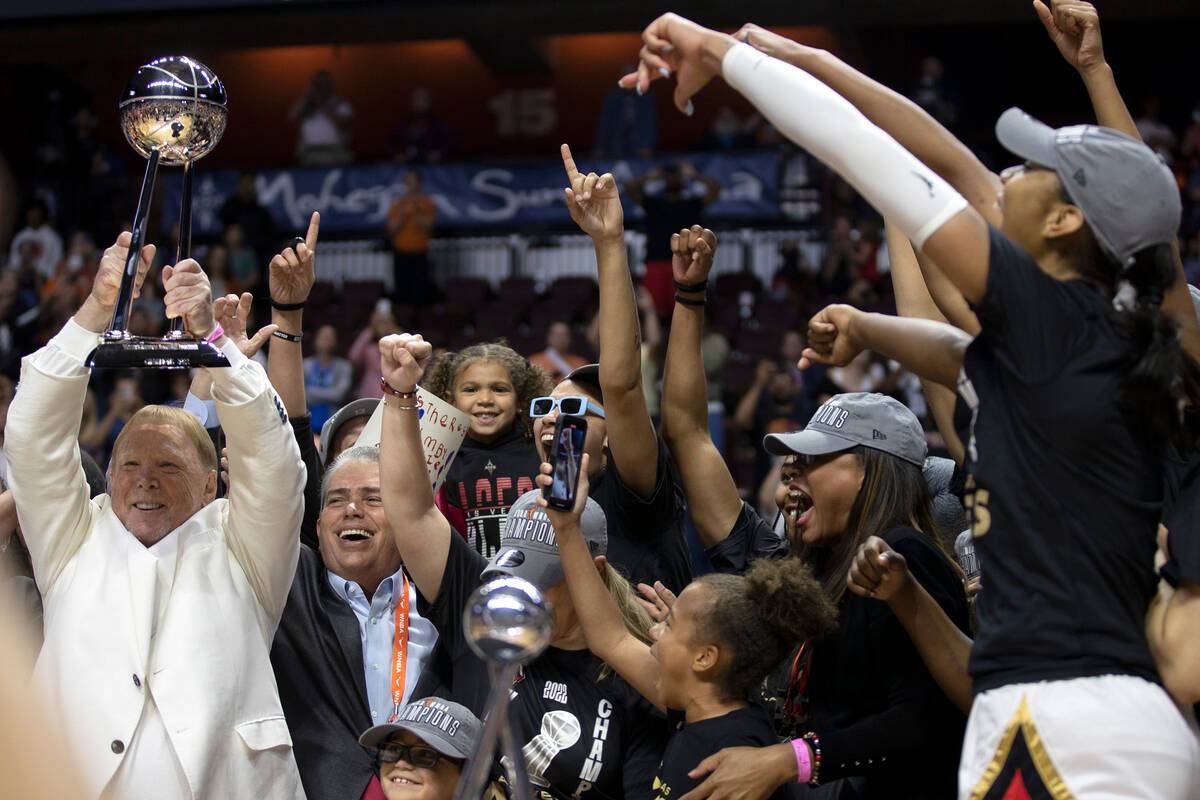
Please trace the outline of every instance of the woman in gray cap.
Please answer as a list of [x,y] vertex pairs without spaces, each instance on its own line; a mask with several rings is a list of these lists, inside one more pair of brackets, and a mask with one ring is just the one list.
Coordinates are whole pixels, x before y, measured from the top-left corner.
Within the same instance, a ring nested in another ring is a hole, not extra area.
[[[959,772],[959,798],[1021,795],[1183,798],[1194,796],[1200,747],[1163,687],[1142,623],[1154,589],[1155,532],[1162,508],[1165,443],[1191,443],[1181,409],[1196,398],[1195,365],[1183,356],[1178,330],[1159,308],[1176,275],[1171,249],[1180,220],[1180,194],[1171,171],[1140,141],[1090,124],[1053,130],[1014,108],[997,121],[997,136],[1023,163],[1005,171],[991,201],[979,185],[963,182],[952,157],[923,162],[817,77],[735,39],[668,13],[645,29],[640,71],[624,80],[643,88],[655,77],[677,76],[676,105],[686,111],[690,96],[718,74],[744,94],[782,133],[837,171],[936,264],[976,312],[982,331],[972,341],[947,325],[863,314],[847,307],[830,307],[812,320],[807,360],[838,364],[865,347],[895,358],[924,377],[957,389],[971,412],[967,441],[968,502],[986,587],[978,603],[978,634],[968,663],[975,694]],[[876,116],[912,134],[914,118],[902,101]]]
[[408,703],[391,722],[374,726],[361,735],[358,742],[374,752],[384,796],[388,800],[452,800],[464,763],[474,752],[482,730],[481,723],[470,710],[457,703],[437,697],[428,697]]

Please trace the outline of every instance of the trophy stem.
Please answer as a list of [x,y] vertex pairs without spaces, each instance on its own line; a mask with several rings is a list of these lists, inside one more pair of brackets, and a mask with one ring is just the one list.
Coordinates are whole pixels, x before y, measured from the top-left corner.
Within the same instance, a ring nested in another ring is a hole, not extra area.
[[517,742],[512,724],[508,717],[506,708],[505,722],[500,731],[502,755],[507,758],[501,763],[506,763],[509,769],[507,775],[511,790],[509,796],[515,800],[532,800],[531,791],[531,786],[522,749]]
[[[179,238],[176,255],[175,265],[190,257],[194,163],[190,158],[183,163],[184,170],[183,174],[181,198],[181,210],[179,222]],[[182,335],[183,329],[183,321],[180,316],[171,321],[168,336],[176,338]]]
[[158,150],[152,150],[149,157],[134,219],[131,242],[114,314],[107,336],[111,338],[124,338],[134,293],[134,289],[142,248],[145,242],[145,235],[160,154]]
[[[484,718],[484,726],[476,750],[462,774],[455,796],[456,800],[478,800],[489,780],[497,743],[501,736],[502,729],[508,728],[507,713],[510,691],[518,666],[499,663],[490,663],[491,687]],[[512,787],[521,800],[528,798],[528,781],[523,786]],[[520,759],[523,773],[523,756],[518,750],[516,757]]]

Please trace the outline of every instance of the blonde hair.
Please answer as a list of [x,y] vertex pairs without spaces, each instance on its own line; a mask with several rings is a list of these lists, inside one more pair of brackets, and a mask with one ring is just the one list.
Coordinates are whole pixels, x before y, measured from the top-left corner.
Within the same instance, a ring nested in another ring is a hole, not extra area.
[[128,433],[140,425],[162,425],[176,427],[182,431],[195,447],[202,466],[207,470],[218,470],[218,462],[216,449],[210,436],[194,415],[179,408],[160,405],[147,405],[138,410],[128,421],[117,436],[112,452],[114,461],[119,452],[122,444]]
[[[602,576],[602,580],[617,608],[622,621],[627,631],[643,643],[649,645],[653,643],[651,632],[654,622],[647,611],[637,600],[634,588],[628,580],[610,564],[606,563]],[[614,672],[609,665],[604,664],[598,677],[601,680]]]

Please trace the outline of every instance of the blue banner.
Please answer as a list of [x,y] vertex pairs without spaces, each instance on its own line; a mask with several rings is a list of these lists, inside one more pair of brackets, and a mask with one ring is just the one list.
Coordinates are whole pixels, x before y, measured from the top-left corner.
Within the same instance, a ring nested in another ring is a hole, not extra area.
[[[562,193],[567,180],[560,160],[517,166],[492,166],[485,164],[453,164],[413,167],[421,173],[424,193],[436,203],[438,227],[570,222]],[[391,165],[368,165],[325,169],[301,168],[263,171],[257,175],[258,198],[281,230],[303,232],[313,210],[322,212],[322,231],[383,231],[391,202],[405,191],[404,178],[410,167]],[[708,217],[772,217],[778,214],[778,176],[780,157],[774,152],[739,154],[700,153],[659,160],[576,160],[582,170],[613,173],[620,184],[663,163],[686,161],[722,186],[719,198],[705,212]],[[209,235],[221,232],[220,208],[235,189],[239,174],[234,170],[204,171],[202,163],[197,170],[193,210],[193,229],[196,234]],[[165,194],[162,209],[166,226],[177,216],[180,205],[181,174],[176,171],[160,172]],[[642,212],[625,200],[626,217],[639,218]]]

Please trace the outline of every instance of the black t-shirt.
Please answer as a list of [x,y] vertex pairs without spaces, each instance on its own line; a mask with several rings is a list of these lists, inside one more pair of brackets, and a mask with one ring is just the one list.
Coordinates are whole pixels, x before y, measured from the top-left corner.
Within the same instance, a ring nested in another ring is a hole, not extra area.
[[[531,779],[544,797],[601,800],[650,798],[652,781],[667,741],[667,722],[619,676],[611,673],[601,678],[602,662],[587,650],[570,651],[552,647],[521,671],[514,685],[509,714],[525,753]],[[451,698],[482,714],[488,690],[487,668],[466,645],[461,614],[469,596],[480,583],[480,572],[488,563],[455,534],[451,543],[440,591],[434,603],[420,608],[422,615],[434,623],[452,661]]]
[[499,548],[500,537],[509,508],[518,497],[535,488],[534,480],[541,464],[535,445],[516,430],[512,430],[493,443],[487,444],[476,441],[469,436],[465,439],[449,469],[444,486],[444,496],[447,502],[462,511],[466,522],[468,541],[476,551],[490,559]]
[[[707,757],[726,747],[748,746],[761,747],[779,743],[769,714],[761,706],[751,705],[716,717],[689,724],[685,723],[684,713],[680,711],[668,711],[668,721],[673,731],[653,784],[654,800],[675,800],[699,785],[704,780],[689,777],[688,773]],[[786,800],[794,795],[790,784],[779,788],[769,796],[770,800]]]
[[1200,455],[1194,454],[1187,458],[1182,458],[1171,448],[1165,468],[1165,504],[1163,523],[1168,529],[1168,544],[1169,559],[1159,572],[1173,585],[1178,585],[1181,580],[1200,585]]
[[607,465],[591,479],[589,496],[598,502],[606,514],[609,562],[634,584],[642,582],[652,585],[655,580],[661,580],[665,586],[678,593],[691,581],[691,566],[683,531],[685,503],[676,470],[660,439],[658,446],[656,484],[650,496],[644,499],[624,484],[612,453],[608,453]]
[[966,351],[960,392],[975,413],[966,447],[968,480],[966,492],[984,583],[977,600],[978,630],[968,665],[977,692],[1008,684],[1109,674],[1128,674],[1158,680],[1143,630],[1143,618],[1156,584],[1152,566],[1163,495],[1162,453],[1143,443],[1117,409],[1120,377],[1126,369],[1126,343],[1116,327],[1109,299],[1083,280],[1058,281],[1045,274],[1028,255],[993,227],[990,231],[990,261],[985,295],[975,308],[982,330]]
[[[819,735],[823,758],[819,773],[822,781],[862,775],[862,798],[938,799],[954,797],[959,754],[966,720],[936,684],[911,641],[887,603],[845,591],[838,603],[838,627],[833,633],[808,647],[810,657],[807,680],[796,650],[767,681],[764,699],[774,706],[778,734],[794,738],[809,730]],[[913,528],[895,528],[880,537],[905,558],[908,569],[962,631],[969,631],[968,610],[961,573],[929,537]],[[796,716],[785,706],[788,696],[795,700]],[[791,680],[794,666],[798,680]]]
[[744,573],[754,559],[762,557],[777,557],[787,555],[790,548],[788,540],[775,532],[751,505],[744,502],[742,508],[731,530],[725,539],[706,549],[705,554],[714,570],[718,572],[737,575]]
[[697,197],[682,197],[674,199],[661,195],[649,195],[643,197],[640,204],[646,214],[644,225],[647,237],[646,252],[646,260],[650,261],[671,260],[670,237],[684,228],[689,228],[695,224],[701,224],[701,215],[705,206],[703,198]]

